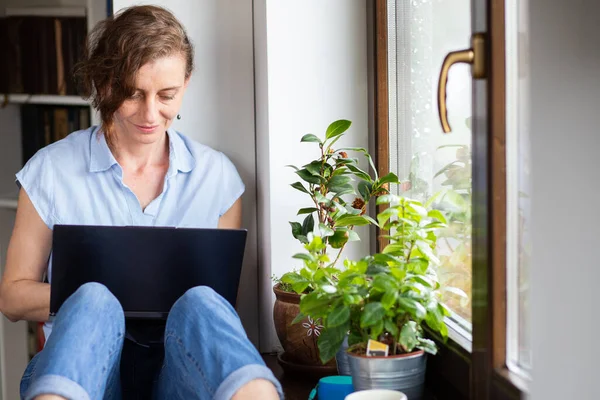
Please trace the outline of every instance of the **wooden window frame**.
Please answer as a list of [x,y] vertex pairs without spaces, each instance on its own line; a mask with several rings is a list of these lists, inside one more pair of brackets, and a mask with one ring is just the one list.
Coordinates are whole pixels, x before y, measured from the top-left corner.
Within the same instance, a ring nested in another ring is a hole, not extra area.
[[[483,196],[486,209],[479,224],[484,228],[484,234],[478,239],[482,250],[478,256],[473,258],[473,324],[472,352],[467,351],[451,338],[444,344],[430,331],[430,336],[437,341],[440,349],[436,356],[428,358],[427,387],[438,398],[511,400],[524,399],[528,390],[528,382],[509,370],[506,363],[506,299],[506,156],[505,137],[506,121],[505,106],[506,102],[505,83],[505,25],[504,0],[488,0],[488,48],[486,60],[489,67],[488,92],[488,137],[478,138],[479,145],[488,148],[481,161],[487,164],[487,196]],[[389,173],[389,112],[387,50],[387,0],[375,0],[370,3],[374,20],[374,102],[376,165],[381,175]],[[387,243],[380,237],[383,232],[377,230],[377,243],[380,250]],[[489,62],[493,53],[495,62]]]

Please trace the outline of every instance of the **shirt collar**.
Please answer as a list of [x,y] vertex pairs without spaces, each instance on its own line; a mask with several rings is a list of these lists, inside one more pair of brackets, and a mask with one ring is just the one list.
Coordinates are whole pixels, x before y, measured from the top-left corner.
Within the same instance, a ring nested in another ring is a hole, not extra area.
[[[177,171],[186,173],[191,171],[195,165],[195,160],[192,154],[183,140],[177,132],[170,128],[166,131],[169,137],[169,163],[170,163],[168,175],[172,175]],[[97,126],[92,132],[90,147],[90,159],[89,172],[101,172],[110,169],[113,165],[118,164],[107,144],[105,137]]]

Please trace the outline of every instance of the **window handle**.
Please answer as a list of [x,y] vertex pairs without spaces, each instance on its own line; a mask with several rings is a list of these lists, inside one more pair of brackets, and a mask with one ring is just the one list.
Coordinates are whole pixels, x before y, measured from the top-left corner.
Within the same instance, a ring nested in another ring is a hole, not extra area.
[[472,47],[469,49],[451,52],[447,54],[442,65],[438,86],[438,108],[439,116],[444,133],[451,133],[451,128],[448,122],[448,116],[446,102],[446,92],[449,70],[454,64],[461,63],[467,63],[472,65],[472,74],[474,79],[483,79],[486,77],[485,62],[485,45],[484,34],[480,33],[476,33],[471,37]]

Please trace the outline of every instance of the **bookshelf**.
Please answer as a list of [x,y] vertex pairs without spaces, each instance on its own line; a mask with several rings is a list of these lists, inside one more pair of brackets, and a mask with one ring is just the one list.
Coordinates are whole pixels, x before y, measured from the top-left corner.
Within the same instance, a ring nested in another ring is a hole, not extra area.
[[[17,36],[21,48],[30,53],[34,47],[42,56],[28,72],[20,76],[21,86],[12,87],[0,83],[0,272],[3,272],[6,254],[16,215],[18,189],[15,183],[15,173],[23,167],[27,155],[75,130],[82,128],[82,124],[97,125],[100,117],[93,111],[88,102],[77,95],[71,80],[72,76],[71,69],[76,57],[68,51],[73,40],[79,41],[96,23],[107,15],[108,0],[0,0],[0,20],[8,18],[25,19],[33,17],[42,22],[45,28],[39,28],[35,23],[20,31],[33,35],[22,42],[23,36]],[[0,316],[0,400],[19,399],[19,387],[22,374],[31,356],[36,352],[39,345],[39,325],[25,322],[11,323],[4,316]],[[0,49],[0,82],[7,74],[6,60],[10,60]],[[36,115],[36,109],[39,120],[51,115],[51,124],[35,126],[32,122]],[[47,76],[35,77],[36,69]],[[58,42],[64,44],[60,51],[55,47]],[[0,28],[0,46],[4,45],[2,33]],[[68,24],[74,21],[78,25],[76,29]],[[45,126],[45,132],[40,132],[41,126]],[[39,33],[32,34],[37,28]],[[46,23],[49,18],[54,21]],[[57,122],[55,116],[61,118]]]
[[51,105],[61,105],[84,106],[89,106],[89,102],[76,95],[47,95],[39,94],[35,95],[27,94],[0,94],[0,102],[3,102],[7,104],[28,104]]
[[16,210],[17,206],[17,196],[16,194],[13,196],[0,197],[0,207],[5,209],[9,209]]

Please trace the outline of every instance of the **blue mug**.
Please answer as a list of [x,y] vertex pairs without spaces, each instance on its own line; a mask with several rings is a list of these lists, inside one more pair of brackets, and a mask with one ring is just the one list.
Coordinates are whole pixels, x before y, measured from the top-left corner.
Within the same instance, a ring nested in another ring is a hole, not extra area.
[[316,390],[312,392],[310,398],[314,398],[314,394],[318,395],[318,400],[344,400],[347,395],[354,392],[351,376],[329,376],[320,379],[317,385]]

